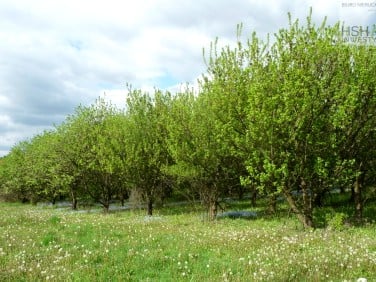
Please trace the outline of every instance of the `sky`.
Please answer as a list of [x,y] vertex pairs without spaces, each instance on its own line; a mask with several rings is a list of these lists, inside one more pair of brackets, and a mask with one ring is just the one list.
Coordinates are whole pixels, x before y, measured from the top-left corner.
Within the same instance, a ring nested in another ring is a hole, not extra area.
[[[0,0],[0,156],[6,155],[12,146],[60,123],[80,105],[92,105],[98,97],[103,97],[120,107],[124,106],[127,93],[127,82],[135,88],[150,91],[155,87],[175,91],[185,83],[194,85],[206,68],[203,58],[203,48],[209,49],[210,43],[218,36],[220,44],[232,44],[236,39],[236,25],[243,22],[243,36],[250,35],[254,30],[259,35],[273,34],[288,24],[287,12],[304,21],[312,6],[314,22],[320,23],[326,15],[330,25],[345,18],[355,24],[365,20],[369,22],[375,19],[376,1],[358,0],[204,0],[197,1],[185,0],[63,0]],[[367,3],[367,8],[362,8],[351,6],[355,3]]]

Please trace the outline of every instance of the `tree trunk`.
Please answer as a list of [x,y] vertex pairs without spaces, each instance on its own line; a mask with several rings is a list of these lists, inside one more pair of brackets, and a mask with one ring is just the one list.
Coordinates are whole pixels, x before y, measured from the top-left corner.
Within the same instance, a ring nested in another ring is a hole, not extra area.
[[149,197],[147,201],[147,214],[148,216],[152,216],[153,212],[153,200]]
[[212,221],[216,218],[218,211],[218,201],[214,200],[211,200],[209,203],[209,220]]
[[128,196],[129,199],[129,196],[127,190],[123,189],[122,188],[120,192],[120,196],[121,206],[125,207],[123,206],[125,206],[125,201]]
[[76,197],[72,198],[72,206],[71,204],[72,210],[77,210],[77,204],[78,202]]
[[108,213],[109,211],[109,204],[105,204],[104,206],[103,204],[103,209],[104,213]]
[[71,200],[71,206],[72,210],[77,210],[77,206],[78,202],[75,188],[77,187],[75,183],[71,186],[70,190]]
[[303,211],[300,210],[296,204],[296,203],[290,192],[284,191],[284,194],[288,202],[290,207],[292,210],[296,215],[300,222],[303,224],[304,228],[311,228],[313,227],[312,210],[306,214],[307,210],[304,209]]
[[216,185],[214,184],[211,184],[203,186],[204,190],[201,190],[200,197],[203,203],[207,209],[208,220],[211,221],[215,220],[218,212],[218,204],[219,206],[218,200],[219,196],[218,195],[218,190]]
[[312,228],[314,227],[312,214],[304,214],[304,227],[307,228]]
[[313,227],[313,221],[312,208],[312,204],[310,192],[304,180],[302,180],[301,183],[302,192],[303,202],[303,210],[305,226],[309,227]]
[[350,204],[354,204],[355,202],[355,196],[354,185],[352,185],[351,190],[351,195],[349,201]]
[[103,208],[103,212],[107,214],[109,212],[110,202],[111,201],[107,200],[103,202],[102,201]]
[[324,194],[325,196],[324,192],[320,191],[322,192],[315,193],[314,195],[313,204],[314,202],[314,207],[323,207],[323,202],[324,204],[323,198],[324,200]]
[[361,189],[361,184],[358,176],[354,184],[353,194],[354,198],[355,210],[355,217],[358,222],[361,222],[362,218],[363,210],[362,196]]
[[32,205],[37,205],[38,201],[37,197],[33,196],[31,196],[31,200],[30,200]]
[[253,188],[251,196],[251,203],[252,207],[256,207],[257,203],[256,204],[257,196],[257,189],[255,188]]
[[238,185],[237,188],[238,199],[239,201],[243,200],[245,191],[243,187],[244,186]]
[[268,213],[271,214],[275,214],[277,210],[277,196],[274,194],[272,194],[269,198],[268,209]]

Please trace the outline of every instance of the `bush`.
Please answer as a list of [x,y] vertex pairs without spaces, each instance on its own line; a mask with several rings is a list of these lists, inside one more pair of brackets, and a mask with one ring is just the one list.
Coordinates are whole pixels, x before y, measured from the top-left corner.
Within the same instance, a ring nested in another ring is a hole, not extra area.
[[326,215],[326,225],[328,229],[337,230],[343,230],[345,226],[346,221],[348,218],[347,214],[340,212],[334,212]]

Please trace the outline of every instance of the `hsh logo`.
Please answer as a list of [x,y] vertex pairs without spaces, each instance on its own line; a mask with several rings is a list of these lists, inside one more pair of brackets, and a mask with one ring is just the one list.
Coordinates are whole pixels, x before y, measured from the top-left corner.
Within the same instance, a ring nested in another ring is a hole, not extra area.
[[376,26],[375,24],[371,26],[360,26],[362,25],[356,26],[358,25],[352,26],[343,26],[342,29],[342,36],[347,37],[376,37]]

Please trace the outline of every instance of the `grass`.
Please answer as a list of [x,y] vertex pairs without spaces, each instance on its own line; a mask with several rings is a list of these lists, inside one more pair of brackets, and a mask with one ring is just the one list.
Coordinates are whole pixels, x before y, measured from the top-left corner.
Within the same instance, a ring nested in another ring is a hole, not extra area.
[[295,218],[286,216],[266,217],[255,220],[221,220],[213,223],[203,222],[199,211],[182,213],[178,211],[187,207],[160,210],[154,218],[145,218],[144,213],[126,211],[108,214],[92,213],[82,213],[17,204],[0,204],[0,281],[354,281],[361,276],[376,282],[376,237],[375,224],[372,222],[362,227],[324,228],[304,232]]

